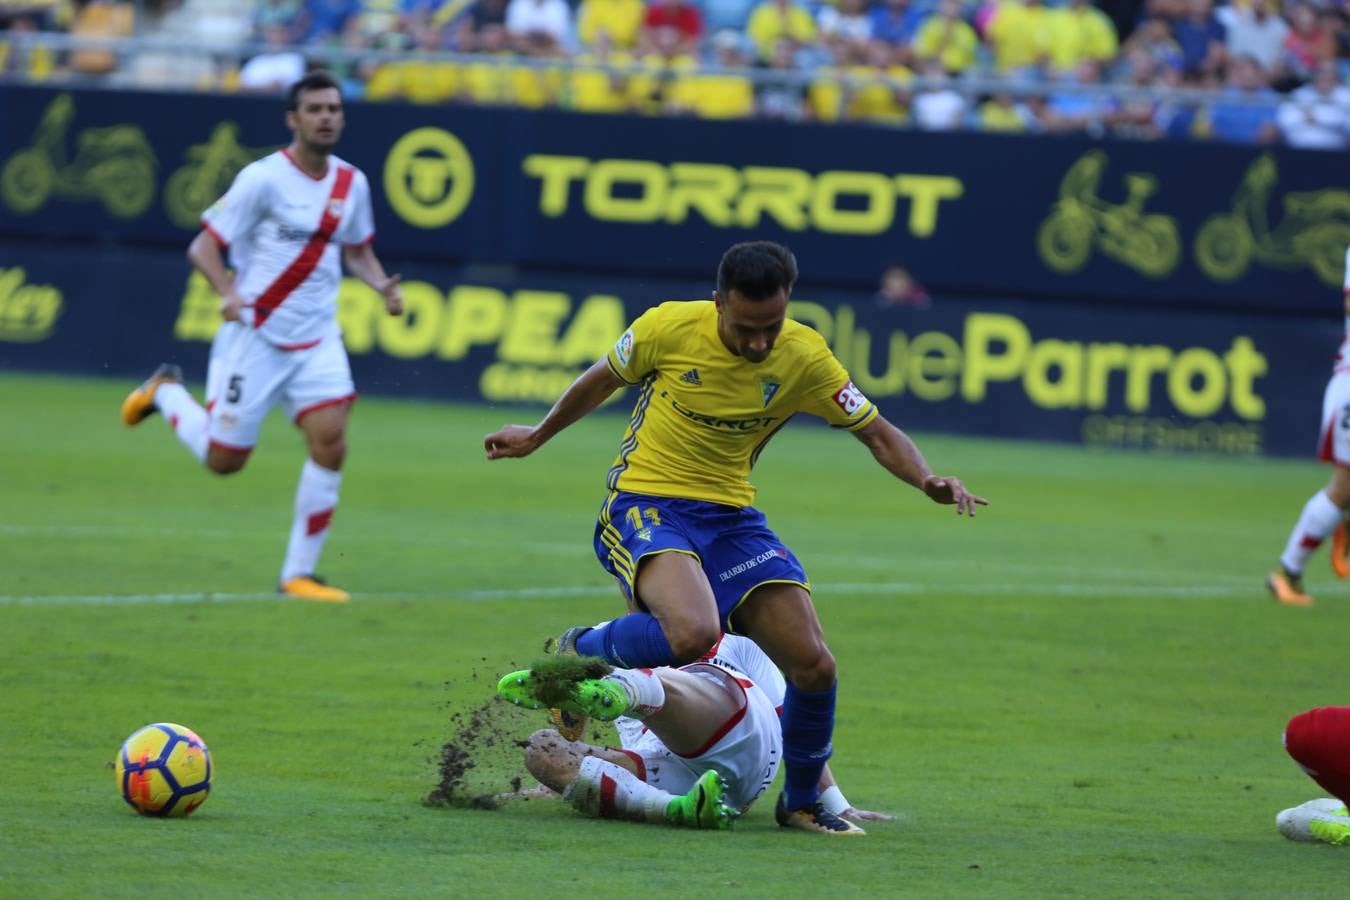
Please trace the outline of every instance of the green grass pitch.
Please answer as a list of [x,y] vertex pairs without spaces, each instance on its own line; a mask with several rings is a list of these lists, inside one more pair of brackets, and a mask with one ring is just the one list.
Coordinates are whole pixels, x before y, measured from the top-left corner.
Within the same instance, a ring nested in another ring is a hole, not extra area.
[[[936,470],[961,476],[993,505],[968,522],[889,478],[849,436],[798,425],[776,438],[757,470],[761,509],[806,564],[842,679],[833,764],[851,801],[897,815],[859,840],[839,841],[776,829],[768,795],[727,835],[585,820],[551,801],[514,802],[494,811],[424,806],[441,746],[490,695],[496,676],[533,657],[547,634],[617,613],[622,601],[590,553],[591,528],[624,419],[612,413],[581,422],[527,461],[485,462],[480,438],[506,421],[532,421],[535,412],[364,398],[355,410],[343,496],[321,570],[358,596],[345,607],[281,601],[273,593],[303,451],[297,432],[275,417],[245,472],[220,479],[196,468],[159,419],[128,431],[116,412],[129,383],[0,375],[0,783],[0,896],[870,896],[1338,896],[1350,850],[1285,842],[1272,827],[1275,812],[1320,794],[1279,746],[1287,717],[1312,706],[1350,702],[1343,675],[1350,597],[1318,555],[1310,572],[1315,609],[1280,608],[1260,584],[1302,503],[1327,475],[1313,462],[1140,456],[1004,441],[917,436]],[[167,719],[195,728],[212,748],[217,779],[210,800],[187,821],[142,820],[118,799],[110,766],[117,747],[137,726]],[[541,723],[540,716],[498,705],[506,740],[482,748],[475,785],[501,788],[520,772],[511,743]]]

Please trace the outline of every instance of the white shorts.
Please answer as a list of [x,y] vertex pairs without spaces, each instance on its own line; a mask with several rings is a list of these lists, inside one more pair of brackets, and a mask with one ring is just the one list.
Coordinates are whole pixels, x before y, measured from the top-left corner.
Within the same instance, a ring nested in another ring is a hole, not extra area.
[[710,769],[716,769],[728,783],[728,804],[743,811],[772,784],[782,757],[782,733],[778,714],[767,694],[751,682],[742,682],[723,669],[695,663],[682,669],[699,677],[708,677],[739,692],[745,701],[736,715],[715,732],[715,741],[704,751],[688,755],[677,754],[668,749],[656,735],[636,719],[622,718],[615,721],[623,750],[639,764],[640,775],[645,782],[673,794],[684,794],[692,788],[699,776]]
[[282,350],[269,343],[255,329],[237,322],[225,322],[216,334],[211,350],[206,393],[210,418],[208,433],[211,444],[234,450],[250,450],[257,442],[263,420],[272,408],[280,403],[288,417],[297,422],[303,415],[319,408],[352,401],[356,396],[347,355],[339,334],[333,334],[308,349]]
[[1322,426],[1319,448],[1319,459],[1344,466],[1350,466],[1350,370],[1335,373],[1328,384],[1324,396]]

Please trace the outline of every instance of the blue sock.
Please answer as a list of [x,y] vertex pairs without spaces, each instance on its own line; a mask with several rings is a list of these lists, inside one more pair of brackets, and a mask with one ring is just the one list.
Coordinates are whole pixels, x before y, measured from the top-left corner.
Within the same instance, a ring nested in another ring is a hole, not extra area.
[[610,664],[624,668],[651,667],[677,665],[679,661],[671,647],[657,619],[648,613],[632,613],[585,632],[576,641],[577,652],[581,655],[601,657]]
[[827,690],[814,692],[803,691],[788,682],[781,717],[784,750],[786,806],[791,810],[803,808],[815,802],[819,796],[819,783],[824,766],[832,753],[832,736],[837,684]]

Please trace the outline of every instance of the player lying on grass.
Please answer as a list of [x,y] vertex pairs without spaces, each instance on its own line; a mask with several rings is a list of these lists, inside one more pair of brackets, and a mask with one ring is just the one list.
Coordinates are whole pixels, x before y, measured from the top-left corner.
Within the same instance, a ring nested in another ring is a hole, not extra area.
[[[500,680],[497,691],[508,701],[530,708],[558,707],[615,724],[622,747],[604,747],[568,740],[551,728],[532,734],[526,746],[526,767],[539,781],[585,815],[725,830],[774,781],[782,755],[782,733],[779,715],[785,688],[783,677],[757,645],[743,637],[727,635],[701,659],[682,668],[616,669],[599,659],[562,655],[539,661],[532,669],[510,673]],[[839,791],[827,766],[821,781],[822,797],[835,814],[857,819],[886,819],[884,814],[852,809]]]
[[1316,799],[1279,813],[1276,818],[1277,829],[1288,839],[1302,841],[1320,841],[1337,845],[1350,844],[1350,814],[1346,811],[1350,798],[1350,706],[1332,706],[1313,709],[1295,716],[1288,723],[1284,736],[1285,749],[1303,771],[1334,797]]

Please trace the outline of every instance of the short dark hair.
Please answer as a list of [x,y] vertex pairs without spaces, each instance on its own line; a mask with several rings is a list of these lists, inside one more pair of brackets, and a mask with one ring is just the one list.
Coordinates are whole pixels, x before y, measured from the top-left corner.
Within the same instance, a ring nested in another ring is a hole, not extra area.
[[288,96],[288,110],[297,112],[301,95],[308,92],[332,88],[338,90],[340,96],[341,92],[340,85],[335,77],[327,71],[315,70],[308,73],[289,87]]
[[785,246],[768,241],[754,241],[736,244],[729,248],[722,257],[717,274],[717,290],[725,298],[735,289],[749,300],[764,300],[783,290],[790,294],[798,277],[798,269],[795,257]]

